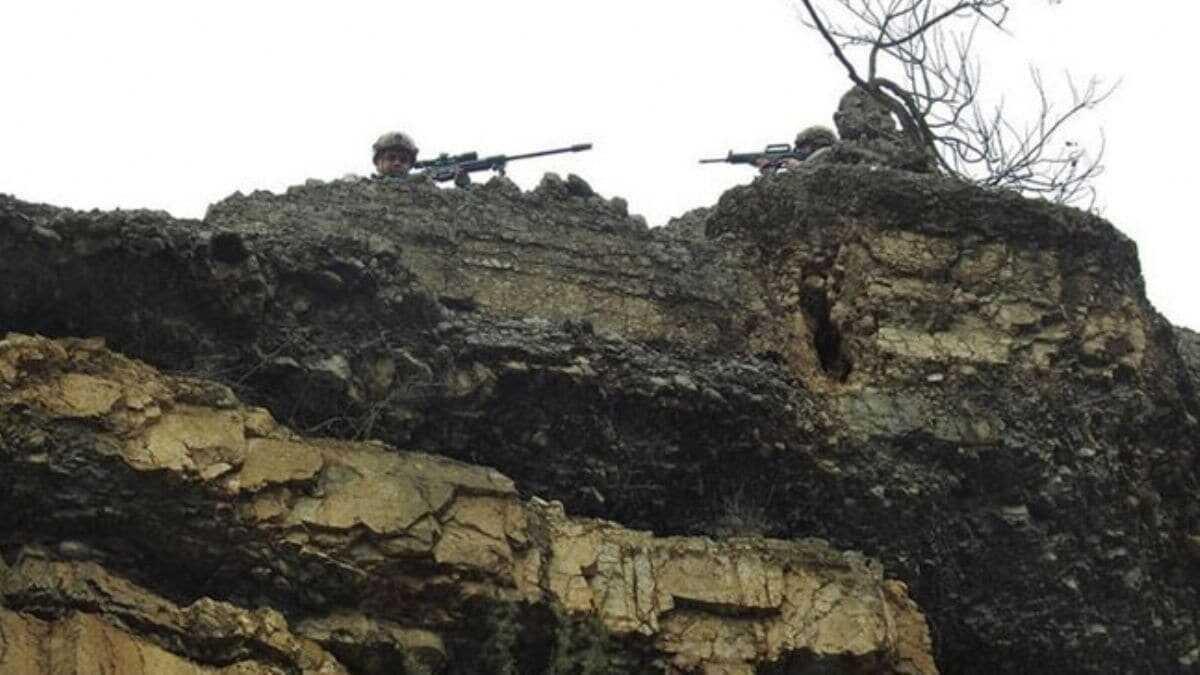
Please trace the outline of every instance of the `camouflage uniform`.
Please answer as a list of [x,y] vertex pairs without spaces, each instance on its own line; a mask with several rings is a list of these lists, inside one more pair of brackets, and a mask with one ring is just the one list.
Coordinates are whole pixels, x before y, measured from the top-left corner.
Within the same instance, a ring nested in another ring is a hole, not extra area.
[[855,86],[845,93],[840,100],[837,111],[834,115],[834,120],[841,138],[847,141],[865,141],[877,139],[899,143],[901,136],[892,113],[885,105],[877,100],[867,91]]
[[893,112],[868,92],[856,86],[844,94],[834,115],[834,120],[842,140],[834,151],[825,154],[824,160],[851,163],[865,163],[893,167],[916,172],[934,172],[932,157],[923,149],[915,145],[898,126]]
[[795,151],[805,153],[805,161],[814,161],[828,154],[830,149],[838,140],[836,135],[830,128],[818,125],[809,127],[801,131],[795,138],[794,147]]
[[771,164],[759,164],[760,171],[765,175],[780,170],[791,170],[799,168],[804,162],[813,160],[828,152],[829,148],[837,142],[837,138],[833,131],[823,126],[811,126],[798,133],[794,143],[794,151],[802,154],[803,159],[790,157]]

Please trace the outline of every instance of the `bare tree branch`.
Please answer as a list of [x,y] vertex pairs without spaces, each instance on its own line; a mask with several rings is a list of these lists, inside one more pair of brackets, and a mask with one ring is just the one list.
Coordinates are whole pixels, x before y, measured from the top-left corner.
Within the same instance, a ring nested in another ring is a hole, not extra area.
[[[1067,96],[1050,93],[1039,70],[1029,70],[1036,104],[1030,114],[1011,115],[1003,100],[985,110],[980,95],[983,68],[975,54],[976,37],[981,26],[1004,31],[1012,0],[800,0],[805,25],[816,30],[830,47],[853,83],[894,115],[909,143],[927,153],[930,164],[943,172],[984,186],[1011,189],[1065,203],[1095,203],[1094,179],[1103,172],[1104,138],[1091,152],[1076,140],[1063,138],[1078,119],[1113,95],[1117,85],[1106,86],[1094,77],[1081,87],[1067,75]],[[1022,125],[1012,124],[1015,119],[1028,120]]]

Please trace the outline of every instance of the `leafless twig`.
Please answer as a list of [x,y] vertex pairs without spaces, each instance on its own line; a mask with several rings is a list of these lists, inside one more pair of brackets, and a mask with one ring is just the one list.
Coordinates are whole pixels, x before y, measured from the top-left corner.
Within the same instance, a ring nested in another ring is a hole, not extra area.
[[1076,120],[1108,99],[1117,87],[1091,77],[1083,87],[1067,75],[1067,98],[1051,94],[1039,69],[1029,69],[1037,103],[1031,115],[1011,115],[1004,99],[987,107],[979,98],[983,69],[975,55],[975,40],[980,27],[1004,31],[1012,0],[800,0],[804,22],[827,42],[853,82],[895,115],[908,142],[928,153],[930,162],[945,172],[984,186],[1010,189],[1064,203],[1095,206],[1094,180],[1103,172],[1104,138],[1091,148],[1065,137]]

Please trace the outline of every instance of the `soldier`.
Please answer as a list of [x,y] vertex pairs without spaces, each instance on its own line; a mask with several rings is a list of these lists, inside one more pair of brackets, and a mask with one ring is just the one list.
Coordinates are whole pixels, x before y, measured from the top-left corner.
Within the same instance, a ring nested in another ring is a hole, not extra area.
[[888,107],[866,91],[856,86],[850,89],[840,100],[834,121],[842,140],[842,148],[846,148],[845,159],[860,163],[866,163],[923,173],[936,172],[936,156],[931,153],[931,149],[915,144],[903,130],[898,127],[896,116]]
[[373,162],[376,168],[377,177],[397,178],[407,176],[415,163],[419,151],[412,138],[402,132],[389,132],[382,135],[373,145]]
[[780,160],[761,159],[754,163],[764,175],[780,169],[794,169],[799,167],[803,161],[809,161],[827,153],[829,148],[838,140],[832,129],[822,126],[811,126],[798,133],[794,143],[794,151],[802,155],[803,159],[789,158],[779,161]]
[[901,141],[901,135],[892,112],[882,103],[876,99],[867,91],[855,86],[844,94],[834,115],[834,120],[841,138],[848,141],[868,141],[877,139],[894,143]]
[[802,153],[805,157],[805,161],[813,160],[829,152],[829,150],[838,140],[836,134],[828,127],[817,125],[802,130],[795,138],[794,149],[797,153]]

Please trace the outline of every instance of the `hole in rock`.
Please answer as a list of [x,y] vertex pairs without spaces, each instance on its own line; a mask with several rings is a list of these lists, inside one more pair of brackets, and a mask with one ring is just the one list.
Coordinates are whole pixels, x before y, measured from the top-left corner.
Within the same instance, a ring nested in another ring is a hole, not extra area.
[[830,317],[830,304],[824,291],[810,288],[806,290],[803,300],[803,307],[813,327],[813,342],[822,370],[830,377],[840,382],[847,379],[852,369],[851,359],[844,353],[842,335],[840,330]]

